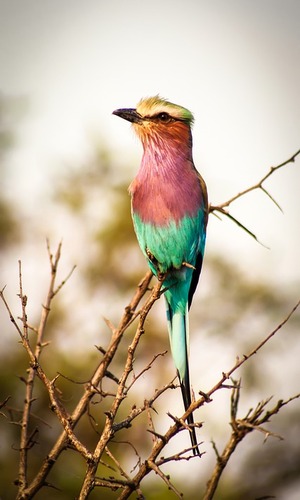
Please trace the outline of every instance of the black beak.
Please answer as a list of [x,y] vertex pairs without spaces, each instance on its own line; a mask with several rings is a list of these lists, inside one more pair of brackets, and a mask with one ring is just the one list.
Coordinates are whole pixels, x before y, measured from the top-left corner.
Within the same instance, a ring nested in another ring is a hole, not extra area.
[[137,113],[136,109],[132,108],[127,108],[123,109],[118,109],[114,111],[113,112],[112,114],[116,115],[130,122],[135,123],[142,123],[143,120],[141,116]]

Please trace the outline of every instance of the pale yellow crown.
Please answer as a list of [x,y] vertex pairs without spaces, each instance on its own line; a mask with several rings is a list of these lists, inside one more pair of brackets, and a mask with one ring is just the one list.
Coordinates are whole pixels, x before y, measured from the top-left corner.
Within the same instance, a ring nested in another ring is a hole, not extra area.
[[158,95],[153,97],[149,97],[141,99],[137,105],[136,110],[142,117],[151,117],[159,114],[160,113],[167,113],[172,117],[176,119],[183,120],[191,124],[193,123],[194,119],[193,114],[187,109],[181,106],[172,103],[163,98]]

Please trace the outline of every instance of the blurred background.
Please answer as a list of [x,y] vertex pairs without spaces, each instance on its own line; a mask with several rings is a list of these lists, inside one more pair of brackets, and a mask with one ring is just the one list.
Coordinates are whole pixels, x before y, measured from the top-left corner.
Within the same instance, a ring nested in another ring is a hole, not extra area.
[[[219,204],[260,179],[272,167],[290,158],[300,147],[299,89],[300,85],[300,5],[298,0],[156,1],[87,0],[36,1],[0,0],[0,287],[6,286],[6,297],[17,317],[21,313],[18,301],[18,259],[22,259],[24,287],[28,298],[29,323],[37,322],[50,278],[45,238],[49,238],[53,252],[62,238],[63,250],[59,279],[63,279],[75,263],[76,271],[55,302],[48,336],[52,341],[44,360],[53,376],[57,370],[85,381],[98,358],[93,345],[106,345],[110,336],[102,316],[117,323],[137,284],[147,269],[133,234],[127,188],[137,170],[143,150],[127,123],[110,114],[118,107],[134,107],[141,97],[158,94],[191,110],[194,114],[194,162],[208,184],[210,203]],[[231,206],[231,213],[257,236],[262,246],[230,221],[210,216],[205,265],[191,311],[191,378],[195,390],[208,390],[235,361],[236,356],[248,351],[283,319],[298,300],[300,284],[299,248],[300,234],[299,214],[300,158],[271,176],[265,186],[282,208],[282,212],[260,191],[248,194]],[[269,428],[285,437],[284,441],[270,439],[263,445],[263,435],[251,435],[240,445],[225,472],[216,499],[253,498],[269,494],[290,500],[298,499],[300,484],[299,405],[297,401],[281,411]],[[241,416],[260,400],[274,394],[274,403],[299,391],[299,312],[289,323],[238,375],[242,377]],[[206,424],[199,434],[205,454],[200,465],[194,461],[167,469],[190,499],[202,492],[216,459],[209,440],[213,438],[220,451],[229,435],[229,392],[216,394],[213,402],[195,416]],[[10,418],[19,420],[25,388],[19,377],[24,376],[27,360],[2,304],[0,308],[1,401],[10,394]],[[0,473],[0,493],[2,499],[14,498],[17,469],[18,428],[1,416]],[[161,302],[153,309],[140,354],[139,366],[147,364],[155,353],[169,348],[163,306]],[[54,470],[52,480],[62,490],[55,498],[68,499],[77,493],[85,466],[70,455],[68,470]],[[172,361],[168,353],[139,385],[140,395],[175,376]],[[157,404],[157,424],[163,431],[170,423],[165,413],[182,414],[180,393],[173,390],[166,402]],[[41,438],[30,464],[32,474],[57,431],[55,421],[51,432],[40,429]],[[148,481],[147,498],[173,498],[162,483],[154,477]],[[47,417],[47,400],[38,386],[35,413]],[[173,452],[187,446],[185,434],[169,448]],[[70,406],[76,390],[70,388]],[[187,472],[192,478],[186,485]]]

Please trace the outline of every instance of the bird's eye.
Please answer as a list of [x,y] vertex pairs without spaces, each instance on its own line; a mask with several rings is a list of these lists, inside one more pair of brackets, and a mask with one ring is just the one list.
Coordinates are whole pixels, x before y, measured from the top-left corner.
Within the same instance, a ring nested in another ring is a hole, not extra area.
[[166,123],[172,120],[171,119],[171,118],[169,114],[164,112],[162,112],[158,114],[157,117],[160,121]]

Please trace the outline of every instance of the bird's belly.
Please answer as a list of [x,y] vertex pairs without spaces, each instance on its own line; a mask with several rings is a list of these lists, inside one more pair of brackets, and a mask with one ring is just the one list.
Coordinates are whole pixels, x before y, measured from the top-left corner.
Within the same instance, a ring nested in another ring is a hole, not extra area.
[[162,226],[154,223],[147,222],[143,222],[137,214],[133,214],[134,225],[140,247],[147,258],[151,269],[155,268],[157,272],[164,273],[168,271],[181,268],[184,263],[194,266],[197,254],[201,245],[201,223],[199,214],[195,218],[185,217],[179,221],[171,220]]

